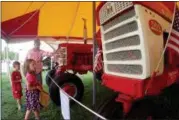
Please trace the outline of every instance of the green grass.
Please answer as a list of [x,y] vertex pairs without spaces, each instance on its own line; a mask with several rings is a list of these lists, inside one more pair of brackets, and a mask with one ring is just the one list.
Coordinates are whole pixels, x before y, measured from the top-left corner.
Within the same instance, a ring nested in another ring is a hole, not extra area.
[[[1,90],[2,92],[1,102],[2,100],[1,106],[2,106],[1,110],[2,110],[1,114],[2,120],[23,120],[25,112],[19,112],[17,109],[16,101],[13,99],[10,86],[9,79],[6,74],[2,74],[2,84],[1,82],[2,86]],[[91,108],[92,108],[92,73],[88,73],[88,74],[79,76],[82,78],[85,88],[85,90],[82,102],[85,105]],[[51,102],[47,110],[42,110],[40,113],[42,120],[58,120],[62,119],[60,109]],[[93,116],[93,115],[80,106],[75,104],[75,105],[72,106],[70,111],[71,113],[71,119],[74,120],[91,120]],[[106,88],[100,85],[100,83],[97,83],[97,105],[98,105],[113,93],[113,92]],[[44,87],[46,91],[48,91],[48,87],[45,84],[45,80],[44,83]],[[23,91],[23,96],[24,94],[22,101],[23,101],[23,104],[25,104],[24,96],[25,96],[24,92],[24,88]],[[23,87],[25,87],[25,83],[23,78]],[[34,119],[34,115],[32,113],[31,118],[32,119]],[[46,73],[47,72],[43,72],[43,79]]]

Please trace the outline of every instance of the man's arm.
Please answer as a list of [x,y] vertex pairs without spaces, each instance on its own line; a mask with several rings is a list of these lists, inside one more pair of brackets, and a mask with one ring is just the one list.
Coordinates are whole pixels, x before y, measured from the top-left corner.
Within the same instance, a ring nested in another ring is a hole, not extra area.
[[41,49],[41,53],[42,57],[46,57],[44,56],[50,57],[54,55],[54,52],[49,52],[42,50]]

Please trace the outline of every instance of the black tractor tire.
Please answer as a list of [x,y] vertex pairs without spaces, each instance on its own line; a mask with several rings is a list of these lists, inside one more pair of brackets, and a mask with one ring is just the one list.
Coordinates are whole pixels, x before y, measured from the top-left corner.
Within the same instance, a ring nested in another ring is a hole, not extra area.
[[150,118],[155,119],[157,118],[158,111],[156,110],[158,109],[156,103],[154,101],[155,97],[151,96],[146,96],[148,97],[145,97],[139,100],[134,101],[130,110],[125,117],[125,119],[129,120],[133,119],[138,120],[147,120],[150,116]]
[[[80,78],[76,75],[69,73],[63,73],[61,74],[54,79],[57,84],[61,87],[62,86],[66,83],[69,83],[75,85],[77,89],[77,93],[76,96],[74,96],[75,99],[79,101],[81,101],[82,98],[84,93],[84,86]],[[60,102],[59,88],[57,87],[55,83],[52,82],[49,88],[50,96],[51,100],[58,106],[60,106],[61,103]],[[71,100],[70,103],[70,105],[73,105],[74,103],[75,102]]]
[[159,118],[164,119],[179,119],[179,101],[178,103],[179,99],[178,93],[179,89],[179,84],[173,83],[175,84],[169,85],[171,86],[164,88],[166,89],[163,89],[162,93],[158,96],[156,102],[158,106],[158,108],[159,108],[161,109],[157,111],[160,111],[162,112],[162,114],[160,114]]
[[160,94],[156,96],[147,96],[140,100],[135,101],[132,106],[130,111],[129,112],[126,116],[126,119],[139,119],[146,120],[148,116],[151,116],[153,120],[166,119],[178,119],[179,117],[178,112],[179,104],[178,100],[179,101],[178,93],[179,89],[179,85],[178,84],[174,84],[162,90],[161,94]]
[[[123,118],[123,110],[122,103],[118,102],[115,101],[115,99],[117,96],[117,94],[114,95],[108,99],[106,100],[98,107],[97,112],[99,114],[110,120],[119,120]],[[99,117],[95,116],[93,120],[101,120]]]
[[[46,83],[49,88],[50,84],[52,83],[51,78],[54,78],[56,70],[55,69],[52,69],[52,70],[48,71],[47,75],[47,74],[45,79],[46,80]],[[49,76],[51,76],[49,77]],[[50,77],[52,77],[50,78]]]

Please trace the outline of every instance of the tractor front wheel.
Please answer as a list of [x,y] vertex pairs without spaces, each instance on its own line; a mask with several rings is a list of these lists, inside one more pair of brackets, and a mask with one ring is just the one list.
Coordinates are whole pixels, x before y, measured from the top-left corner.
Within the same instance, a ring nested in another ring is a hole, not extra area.
[[154,101],[155,97],[153,96],[147,96],[139,100],[134,101],[132,105],[131,109],[127,114],[125,117],[127,119],[145,120],[149,120],[156,119],[159,113],[156,103]]
[[[117,94],[113,95],[110,99],[106,100],[101,104],[97,110],[98,113],[108,119],[114,120],[118,120],[123,118],[123,111],[122,104],[118,102],[115,101],[115,99],[117,96]],[[102,120],[96,116],[95,116],[94,120]]]
[[[61,74],[54,79],[57,84],[69,95],[73,97],[77,100],[80,101],[82,99],[84,91],[84,86],[80,78],[76,75],[69,73],[63,73]],[[52,82],[49,88],[50,96],[52,101],[58,106],[60,106],[60,100],[59,89],[56,85],[56,84]],[[75,101],[70,101],[70,104],[73,104],[74,102]]]

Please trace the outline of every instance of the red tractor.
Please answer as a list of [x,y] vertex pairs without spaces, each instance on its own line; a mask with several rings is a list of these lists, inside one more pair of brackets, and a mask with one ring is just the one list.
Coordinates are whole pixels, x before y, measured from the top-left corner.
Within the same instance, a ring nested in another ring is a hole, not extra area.
[[[102,2],[97,9],[97,13],[98,23],[100,26],[102,47],[103,57],[103,65],[102,84],[113,90],[119,94],[108,101],[105,101],[105,104],[101,105],[99,109],[98,108],[98,113],[110,119],[119,119],[121,118],[120,114],[122,114],[127,118],[147,119],[148,118],[157,118],[157,112],[162,110],[164,108],[155,107],[153,102],[148,99],[150,97],[161,94],[162,90],[169,87],[176,83],[179,78],[179,58],[175,52],[171,49],[167,48],[164,55],[162,56],[163,51],[167,40],[169,35],[168,31],[169,32],[172,26],[172,21],[174,9],[174,2]],[[163,116],[166,114],[162,112]]]
[[89,71],[92,71],[93,67],[93,63],[92,59],[93,55],[92,50],[92,45],[90,44],[78,44],[66,43],[62,43],[64,44],[60,44],[56,52],[57,53],[54,61],[58,62],[57,63],[52,70],[49,71],[46,77],[46,82],[49,87],[50,96],[52,100],[55,104],[59,106],[60,104],[59,89],[51,80],[52,77],[58,85],[66,92],[73,97],[78,100],[81,100],[84,90],[84,86],[81,80],[76,74],[77,73],[81,74],[85,74]]
[[[174,85],[179,78],[179,58],[175,52],[171,49],[167,48],[164,54],[163,53],[169,34],[170,28],[171,28],[174,9],[174,2],[101,2],[97,9],[97,19],[100,29],[99,35],[101,36],[101,41],[97,39],[101,49],[103,54],[103,70],[97,73],[97,77],[101,80],[102,84],[118,93],[110,99],[105,101],[99,108],[97,112],[103,116],[110,119],[120,119],[124,117],[129,118],[145,119],[150,118],[161,118],[161,113],[164,117],[163,107],[155,106],[155,102],[149,99],[162,93],[164,88],[167,88]],[[48,75],[55,79],[56,82],[70,95],[74,97],[78,100],[81,100],[84,90],[83,84],[80,79],[75,73],[85,74],[88,71],[93,71],[92,52],[92,45],[82,44],[72,44],[69,43],[65,44],[60,44],[57,51],[60,53],[58,58],[59,68],[51,70],[48,74],[46,79],[49,86],[49,90],[52,101],[60,106],[59,91],[57,87],[50,79]],[[156,112],[160,111],[160,115]],[[69,72],[70,69],[72,73]]]

